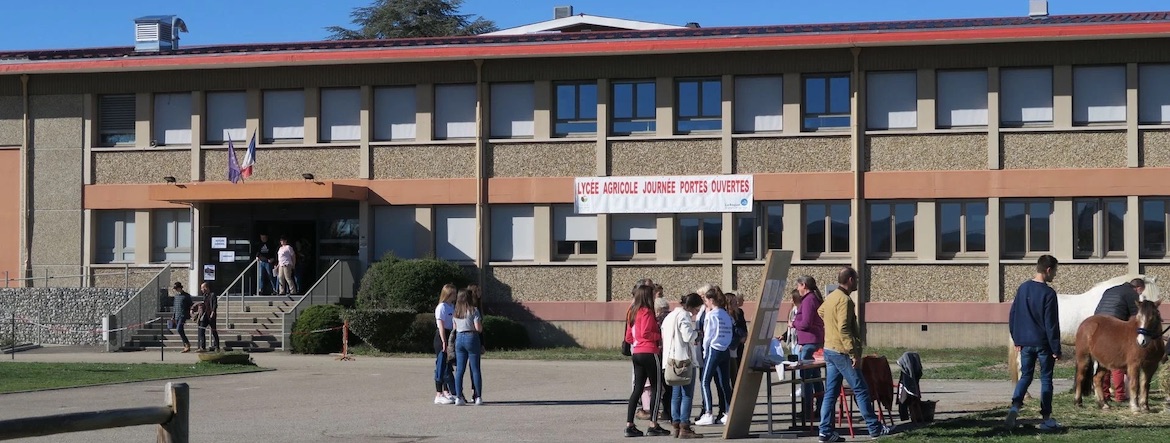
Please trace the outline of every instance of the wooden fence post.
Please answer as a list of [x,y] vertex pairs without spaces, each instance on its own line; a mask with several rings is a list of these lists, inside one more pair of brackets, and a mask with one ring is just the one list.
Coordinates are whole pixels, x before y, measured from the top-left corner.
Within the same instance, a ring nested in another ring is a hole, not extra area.
[[173,415],[170,421],[159,425],[157,439],[158,443],[189,443],[189,389],[186,383],[167,382],[166,387],[166,403],[173,410]]

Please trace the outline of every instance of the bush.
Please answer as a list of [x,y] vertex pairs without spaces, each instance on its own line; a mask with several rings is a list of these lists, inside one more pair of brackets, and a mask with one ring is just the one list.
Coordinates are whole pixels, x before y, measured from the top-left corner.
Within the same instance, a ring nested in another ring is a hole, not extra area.
[[408,310],[358,310],[348,310],[343,313],[343,318],[348,321],[351,334],[350,339],[351,345],[355,343],[354,336],[360,337],[362,341],[383,352],[393,352],[402,350],[402,342],[407,331],[415,320],[417,314]]
[[404,333],[400,342],[401,351],[406,352],[417,352],[434,353],[434,347],[433,341],[437,330],[437,326],[434,314],[430,313],[417,314],[414,320]]
[[438,301],[438,297],[444,285],[450,283],[462,288],[468,283],[468,279],[462,268],[450,262],[436,259],[423,259],[403,260],[389,255],[372,265],[363,276],[357,298],[357,308],[362,309],[397,309],[410,310],[417,313],[433,312]]
[[315,305],[307,308],[302,312],[293,325],[290,339],[292,347],[292,352],[306,354],[327,354],[341,351],[342,345],[342,329],[331,330],[318,333],[308,333],[312,331],[338,327],[343,324],[341,316],[344,311],[342,307],[335,305]]
[[483,317],[483,337],[484,345],[487,350],[502,350],[525,349],[530,347],[530,340],[525,327],[517,321],[505,317],[488,315]]

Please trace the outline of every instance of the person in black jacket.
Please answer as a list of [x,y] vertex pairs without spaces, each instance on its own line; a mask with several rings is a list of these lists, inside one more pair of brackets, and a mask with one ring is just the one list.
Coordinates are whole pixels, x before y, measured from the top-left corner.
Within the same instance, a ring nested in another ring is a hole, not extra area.
[[[1126,322],[1137,313],[1137,303],[1145,288],[1145,281],[1141,278],[1136,278],[1128,282],[1106,289],[1093,315],[1108,315]],[[1125,383],[1126,369],[1113,369],[1111,373],[1110,391],[1114,400],[1120,403],[1128,400],[1125,389]]]

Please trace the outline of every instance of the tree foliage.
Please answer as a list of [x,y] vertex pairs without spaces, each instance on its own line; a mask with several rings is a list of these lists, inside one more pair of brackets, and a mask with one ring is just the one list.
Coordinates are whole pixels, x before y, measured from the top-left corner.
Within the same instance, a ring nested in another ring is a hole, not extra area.
[[469,14],[459,14],[459,9],[464,0],[376,0],[369,6],[355,8],[351,14],[353,24],[357,26],[356,30],[337,26],[330,26],[325,29],[331,33],[332,40],[359,40],[477,35],[498,29],[493,21]]

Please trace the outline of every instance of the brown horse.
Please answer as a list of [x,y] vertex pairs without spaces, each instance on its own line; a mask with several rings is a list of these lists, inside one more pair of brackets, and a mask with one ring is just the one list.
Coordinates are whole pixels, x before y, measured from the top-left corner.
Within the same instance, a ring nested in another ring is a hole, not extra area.
[[1149,411],[1148,394],[1151,378],[1165,354],[1165,345],[1160,335],[1162,322],[1157,303],[1148,301],[1137,301],[1138,314],[1126,322],[1107,315],[1094,315],[1082,322],[1076,333],[1076,374],[1075,403],[1078,407],[1082,405],[1082,392],[1090,385],[1090,377],[1099,408],[1108,408],[1102,386],[1108,379],[1111,369],[1126,369],[1128,377],[1127,387],[1130,394],[1130,407],[1133,412]]

